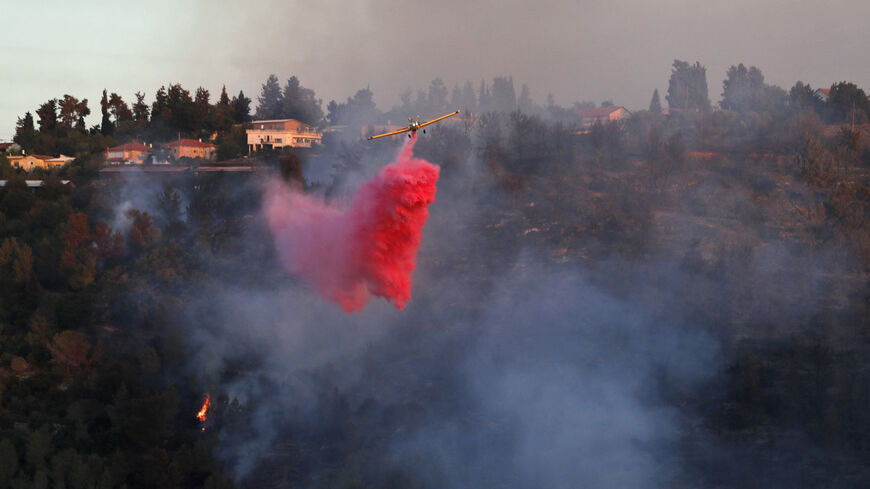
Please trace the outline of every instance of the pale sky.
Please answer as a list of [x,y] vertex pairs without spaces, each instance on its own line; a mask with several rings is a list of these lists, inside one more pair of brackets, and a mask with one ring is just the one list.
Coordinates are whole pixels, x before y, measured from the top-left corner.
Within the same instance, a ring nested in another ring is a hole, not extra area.
[[381,110],[391,109],[405,89],[427,88],[431,79],[441,77],[449,88],[471,79],[476,90],[482,78],[511,75],[517,88],[527,82],[535,100],[542,104],[550,92],[562,106],[581,100],[611,100],[630,109],[645,108],[655,87],[664,99],[672,60],[700,61],[707,68],[710,97],[715,104],[720,97],[722,80],[728,67],[741,62],[759,67],[768,81],[789,89],[798,79],[820,88],[845,79],[870,89],[870,0],[731,0],[725,2],[702,0],[521,0],[382,0],[189,1],[143,0],[136,2],[0,0],[4,19],[0,32],[0,140],[11,140],[17,118],[47,100],[67,94],[88,99],[93,114],[87,124],[99,123],[99,98],[104,87],[132,102],[135,91],[145,91],[149,104],[160,85],[178,82],[192,92],[200,85],[210,90],[215,101],[224,83],[231,96],[241,90],[255,102],[262,83],[271,72],[283,82],[294,74],[326,104],[331,99],[342,100],[369,85]]

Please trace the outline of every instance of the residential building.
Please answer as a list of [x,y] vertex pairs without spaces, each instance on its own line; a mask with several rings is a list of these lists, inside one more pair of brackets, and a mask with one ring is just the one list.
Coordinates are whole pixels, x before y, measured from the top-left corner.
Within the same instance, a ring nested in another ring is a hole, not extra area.
[[63,166],[74,158],[61,155],[58,157],[44,155],[32,154],[31,155],[7,156],[8,161],[13,167],[22,169],[28,172],[38,168],[47,169]]
[[830,97],[830,92],[831,92],[830,88],[819,88],[814,91],[815,95],[821,100],[824,102],[828,102],[828,100]]
[[206,159],[212,159],[216,149],[215,145],[208,143],[204,143],[198,140],[190,139],[181,139],[170,142],[165,145],[170,151],[171,156],[176,160],[183,158]]
[[74,160],[75,158],[67,156],[61,154],[57,157],[53,157],[45,161],[51,167],[59,166],[63,166],[70,162]]
[[151,147],[135,141],[129,143],[106,149],[106,162],[109,164],[143,164],[151,150]]
[[322,139],[322,132],[311,126],[294,119],[286,119],[282,120],[269,120],[253,121],[246,131],[249,153],[265,148],[274,149],[286,147],[297,147],[309,148],[316,144],[320,144]]
[[628,110],[620,106],[612,106],[608,107],[588,108],[576,109],[575,113],[580,119],[581,129],[587,131],[598,122],[604,123],[623,120],[628,118],[631,114]]

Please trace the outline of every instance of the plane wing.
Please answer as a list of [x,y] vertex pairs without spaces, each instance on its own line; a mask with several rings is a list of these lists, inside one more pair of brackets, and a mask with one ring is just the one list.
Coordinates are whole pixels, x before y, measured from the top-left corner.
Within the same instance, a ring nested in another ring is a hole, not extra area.
[[451,117],[459,113],[460,111],[461,110],[456,110],[456,111],[426,122],[420,124],[418,127],[419,128],[438,122],[449,117]]
[[373,136],[366,138],[369,140],[395,135],[403,133],[410,131],[410,128],[405,128],[395,131],[386,133]]
[[456,111],[437,118],[420,124],[413,128],[409,127],[405,128],[395,131],[377,135],[366,138],[369,140],[395,135],[411,131],[415,131],[419,129],[428,125],[433,124],[449,117],[451,117],[459,113],[461,111],[456,109]]

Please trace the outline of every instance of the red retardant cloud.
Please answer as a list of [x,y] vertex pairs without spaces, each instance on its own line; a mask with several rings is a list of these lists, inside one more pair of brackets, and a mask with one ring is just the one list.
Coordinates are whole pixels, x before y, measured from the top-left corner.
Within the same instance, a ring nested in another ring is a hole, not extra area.
[[435,201],[436,185],[439,175],[439,167],[411,155],[416,137],[412,138],[402,148],[396,160],[380,170],[376,177],[361,186],[349,207],[343,210],[313,199],[280,183],[273,183],[268,187],[264,201],[264,212],[283,265],[289,272],[313,283],[324,298],[337,303],[349,313],[363,309],[373,295],[386,298],[401,310],[411,298],[412,279],[429,205]]

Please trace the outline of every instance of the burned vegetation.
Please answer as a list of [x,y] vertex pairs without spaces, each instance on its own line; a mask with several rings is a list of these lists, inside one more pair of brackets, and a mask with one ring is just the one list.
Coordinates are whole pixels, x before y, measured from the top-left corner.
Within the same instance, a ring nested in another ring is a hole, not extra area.
[[[719,108],[710,106],[703,65],[675,62],[665,111],[656,92],[649,109],[609,118],[625,108],[537,106],[526,94],[517,98],[509,77],[454,93],[462,115],[419,136],[414,154],[441,166],[437,194],[424,229],[410,303],[400,312],[377,300],[352,316],[320,299],[310,287],[282,269],[261,207],[265,180],[282,179],[331,205],[343,206],[354,189],[395,156],[397,143],[363,141],[360,121],[443,109],[447,102],[443,81],[433,81],[430,93],[385,113],[376,110],[367,89],[328,107],[327,122],[340,127],[313,150],[264,152],[243,176],[216,171],[169,176],[146,171],[126,181],[98,177],[102,151],[140,122],[147,134],[183,130],[165,98],[157,122],[146,113],[112,124],[120,132],[21,127],[32,145],[76,144],[78,158],[70,168],[46,173],[37,191],[4,162],[0,209],[0,487],[542,487],[864,487],[870,482],[868,397],[870,221],[870,157],[864,108],[850,83],[835,84],[826,100],[801,82],[788,92],[766,84],[752,66],[729,69]],[[212,106],[200,93],[204,114],[223,115],[226,158],[238,158],[240,131],[229,119],[247,120],[242,93]],[[313,92],[293,82],[309,117],[324,119],[312,106]]]

